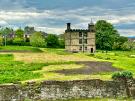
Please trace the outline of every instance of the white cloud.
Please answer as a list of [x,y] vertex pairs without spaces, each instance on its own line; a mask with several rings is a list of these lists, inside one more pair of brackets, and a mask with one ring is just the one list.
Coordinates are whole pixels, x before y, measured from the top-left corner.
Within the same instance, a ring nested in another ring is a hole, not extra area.
[[6,21],[2,20],[0,21],[0,25],[4,26],[2,25],[8,25],[8,23]]
[[[95,22],[98,20],[103,19],[108,21],[114,24],[118,24],[127,23],[127,24],[135,22],[135,15],[134,11],[130,11],[129,15],[124,13],[128,11],[124,9],[123,8],[121,12],[119,12],[116,10],[108,9],[108,10],[98,7],[82,7],[82,8],[70,10],[65,11],[61,9],[46,10],[42,11],[39,12],[38,10],[31,8],[28,9],[23,11],[7,11],[1,10],[0,13],[0,25],[6,25],[10,24],[11,26],[15,26],[19,23],[21,22],[22,23],[26,26],[26,25],[30,25],[36,27],[37,30],[42,30],[46,32],[53,33],[63,33],[65,29],[66,26],[65,25],[66,22],[70,22],[73,23],[73,28],[87,28],[88,23],[91,21],[91,17]],[[121,35],[126,35],[122,33],[127,33],[129,34],[126,34],[130,36],[134,34],[134,30],[130,30],[124,29],[126,30],[120,30],[119,32],[123,34]],[[125,15],[117,14],[120,13],[124,14]],[[58,23],[61,22],[60,24]],[[30,10],[32,9],[32,11]]]
[[38,31],[44,31],[51,34],[63,34],[64,32],[64,28],[54,28],[42,27],[36,27],[34,28]]
[[127,36],[125,37],[130,36],[135,36],[135,29],[118,29],[118,30],[121,34],[123,36]]

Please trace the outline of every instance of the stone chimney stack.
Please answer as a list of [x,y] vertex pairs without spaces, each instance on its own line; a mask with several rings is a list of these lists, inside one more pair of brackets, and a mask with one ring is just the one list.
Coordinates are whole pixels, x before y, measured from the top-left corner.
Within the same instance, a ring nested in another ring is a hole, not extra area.
[[70,30],[71,28],[71,23],[67,23],[67,30]]

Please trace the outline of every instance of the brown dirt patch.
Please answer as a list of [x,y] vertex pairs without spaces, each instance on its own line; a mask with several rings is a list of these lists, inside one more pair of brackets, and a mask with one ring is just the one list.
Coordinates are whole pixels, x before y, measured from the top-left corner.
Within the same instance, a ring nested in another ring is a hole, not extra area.
[[76,62],[76,64],[82,64],[85,66],[83,68],[75,69],[67,69],[63,70],[55,71],[57,73],[61,73],[66,75],[79,74],[93,74],[105,72],[110,72],[119,71],[121,70],[112,66],[112,63],[108,62],[103,62],[89,61],[82,61],[80,62]]

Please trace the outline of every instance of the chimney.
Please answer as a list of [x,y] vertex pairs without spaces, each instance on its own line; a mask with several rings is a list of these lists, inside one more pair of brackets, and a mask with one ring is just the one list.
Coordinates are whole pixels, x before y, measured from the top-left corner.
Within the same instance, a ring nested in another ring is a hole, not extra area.
[[71,23],[67,23],[67,30],[70,30],[71,28]]

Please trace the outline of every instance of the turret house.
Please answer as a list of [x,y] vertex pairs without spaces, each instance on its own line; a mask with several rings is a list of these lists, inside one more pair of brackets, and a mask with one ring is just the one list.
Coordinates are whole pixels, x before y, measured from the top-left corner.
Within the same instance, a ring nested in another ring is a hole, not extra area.
[[71,27],[71,23],[67,23],[67,29],[65,31],[65,49],[70,52],[87,52],[94,53],[96,51],[95,38],[95,28],[94,23],[90,22],[92,23],[88,24],[88,29],[72,29]]

